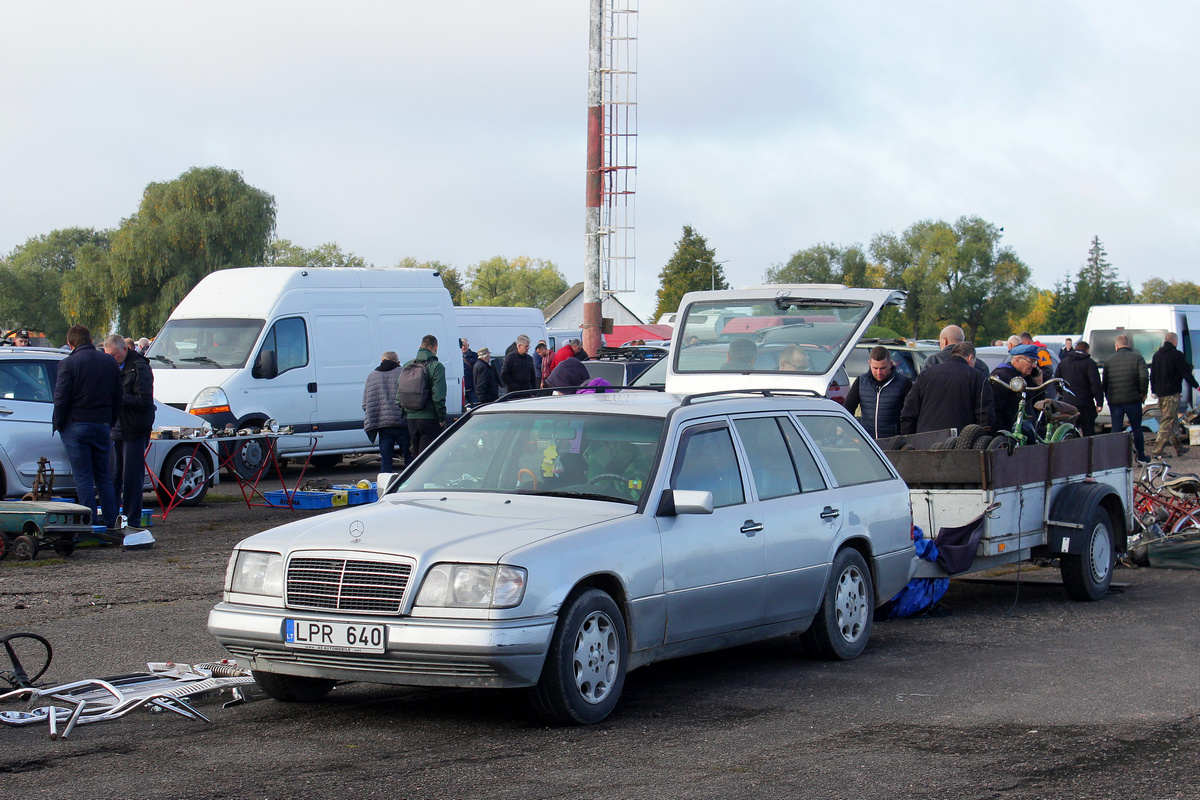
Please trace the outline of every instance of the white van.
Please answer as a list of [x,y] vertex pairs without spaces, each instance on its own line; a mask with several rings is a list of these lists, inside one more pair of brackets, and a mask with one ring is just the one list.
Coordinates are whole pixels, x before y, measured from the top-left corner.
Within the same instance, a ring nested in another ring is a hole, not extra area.
[[[457,325],[451,298],[436,271],[425,269],[385,269],[258,267],[222,270],[206,276],[174,310],[147,353],[155,372],[155,398],[205,419],[216,428],[257,426],[269,419],[294,428],[297,435],[279,439],[280,457],[307,457],[312,441],[307,433],[317,433],[315,454],[328,461],[346,453],[375,452],[363,428],[362,398],[365,381],[385,350],[395,350],[402,363],[414,357],[425,334],[437,336],[446,374],[448,415],[461,414],[463,367],[457,344]],[[260,442],[250,442],[235,455],[234,464],[241,474],[254,474],[265,455]]]
[[[1120,305],[1094,306],[1089,310],[1082,339],[1090,344],[1090,354],[1102,370],[1107,358],[1115,353],[1115,338],[1123,334],[1129,336],[1134,350],[1140,353],[1149,366],[1156,351],[1162,346],[1166,332],[1172,332],[1178,335],[1178,346],[1193,367],[1197,366],[1197,355],[1200,351],[1200,305],[1156,304],[1126,304]],[[1180,407],[1192,407],[1196,400],[1190,386],[1184,382]],[[1109,420],[1107,406],[1097,421],[1107,425]],[[1151,393],[1148,402],[1156,404],[1157,398]],[[1200,370],[1193,371],[1200,379]]]
[[522,333],[531,339],[530,356],[539,341],[548,339],[544,315],[540,309],[524,307],[503,307],[469,306],[454,308],[458,325],[459,337],[467,339],[472,350],[478,351],[480,347],[488,347],[495,359],[503,359],[507,349]]

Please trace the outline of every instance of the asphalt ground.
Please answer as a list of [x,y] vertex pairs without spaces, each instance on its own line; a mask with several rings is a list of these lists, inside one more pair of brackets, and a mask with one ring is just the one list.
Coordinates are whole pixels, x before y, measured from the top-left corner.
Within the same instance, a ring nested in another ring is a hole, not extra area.
[[[867,653],[853,662],[831,663],[807,658],[795,637],[645,667],[629,674],[621,703],[610,718],[595,727],[549,727],[533,713],[522,691],[430,690],[360,684],[340,686],[319,706],[263,701],[223,710],[218,702],[201,705],[212,724],[140,710],[118,721],[78,727],[68,740],[50,740],[44,727],[0,728],[0,797],[9,798],[668,798],[1196,798],[1200,779],[1200,687],[1196,665],[1200,642],[1200,571],[1120,568],[1113,593],[1097,603],[1067,601],[1055,570],[1027,565],[989,580],[954,580],[943,603],[951,614],[877,623]],[[193,509],[178,509],[152,528],[159,542],[147,551],[85,546],[66,560],[43,554],[35,563],[0,562],[0,634],[24,629],[49,637],[57,651],[45,680],[59,682],[139,671],[147,661],[201,662],[224,655],[204,629],[208,611],[218,600],[230,548],[244,536],[290,520],[329,512],[247,508],[231,481]],[[315,473],[339,483],[373,475],[374,465],[363,463]]]

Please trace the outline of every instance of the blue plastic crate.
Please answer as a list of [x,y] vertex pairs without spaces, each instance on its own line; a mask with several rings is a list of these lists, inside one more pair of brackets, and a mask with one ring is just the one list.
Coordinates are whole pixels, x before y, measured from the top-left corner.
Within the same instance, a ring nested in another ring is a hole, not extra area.
[[[347,505],[348,501],[347,491],[318,492],[304,491],[294,491],[292,495],[291,508],[307,510],[327,508]],[[264,496],[269,504],[275,507],[289,507],[287,492],[280,490],[264,492]]]

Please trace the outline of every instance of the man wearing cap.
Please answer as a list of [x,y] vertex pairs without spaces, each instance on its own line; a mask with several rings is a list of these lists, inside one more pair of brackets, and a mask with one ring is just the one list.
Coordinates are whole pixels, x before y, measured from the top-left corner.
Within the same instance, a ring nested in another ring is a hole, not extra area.
[[[996,424],[997,430],[1011,430],[1015,422],[1021,401],[1021,395],[1010,390],[1007,386],[1013,377],[1020,375],[1030,386],[1039,386],[1042,382],[1041,372],[1038,366],[1038,347],[1034,344],[1018,344],[1009,350],[1009,362],[1001,365],[992,371],[991,375],[1000,379],[1005,386],[991,384]],[[1031,420],[1034,416],[1033,398],[1027,398],[1026,414]]]
[[32,338],[28,329],[21,329],[14,332],[13,337],[13,345],[19,347],[28,347],[32,346]]
[[499,377],[490,361],[490,349],[486,347],[481,347],[477,354],[477,359],[473,369],[473,374],[475,385],[475,392],[478,403],[493,402],[499,398]]
[[402,466],[408,455],[410,437],[404,412],[396,402],[399,377],[399,355],[393,351],[385,351],[381,357],[381,363],[369,374],[365,385],[362,406],[365,413],[364,426],[369,438],[378,443],[381,461],[380,472],[393,472],[395,449],[399,447]]

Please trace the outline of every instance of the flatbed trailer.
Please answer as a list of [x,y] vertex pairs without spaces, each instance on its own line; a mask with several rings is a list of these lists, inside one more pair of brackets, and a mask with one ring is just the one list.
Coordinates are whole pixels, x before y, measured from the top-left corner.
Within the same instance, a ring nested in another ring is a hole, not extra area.
[[[1034,444],[1008,450],[922,450],[947,439],[948,431],[907,436],[910,449],[884,451],[909,486],[914,524],[922,529],[926,538],[935,538],[941,529],[962,527],[982,519],[982,530],[972,563],[961,575],[1036,558],[1059,558],[1066,592],[1076,600],[1097,600],[1107,593],[1117,555],[1125,553],[1132,522],[1133,460],[1128,433],[1072,439],[1050,445]],[[939,578],[950,576],[938,562],[920,560],[913,577]]]

